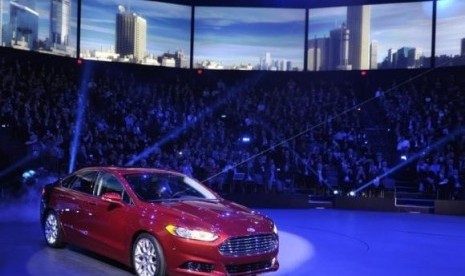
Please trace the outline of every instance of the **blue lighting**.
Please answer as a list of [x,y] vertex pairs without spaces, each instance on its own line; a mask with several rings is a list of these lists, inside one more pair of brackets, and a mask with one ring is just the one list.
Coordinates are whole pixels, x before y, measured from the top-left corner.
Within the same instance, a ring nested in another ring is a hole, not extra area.
[[75,170],[75,165],[77,153],[80,144],[79,139],[81,132],[86,106],[87,101],[89,84],[88,84],[90,77],[90,63],[85,63],[84,72],[81,81],[80,89],[78,92],[77,108],[75,126],[73,138],[71,145],[70,159],[69,168],[68,172],[70,173]]
[[23,158],[10,166],[1,171],[0,172],[0,178],[5,176],[13,172],[17,169],[26,164],[30,161],[34,159],[35,157],[31,155],[28,155]]
[[23,179],[29,179],[33,177],[36,173],[34,170],[29,170],[25,172],[22,175]]
[[391,174],[396,171],[404,167],[431,152],[432,151],[437,149],[451,141],[457,136],[465,134],[465,128],[460,128],[448,135],[437,141],[430,146],[410,156],[404,160],[392,168],[386,172],[376,177],[360,187],[354,191],[357,193],[373,184],[376,181]]
[[242,142],[245,143],[249,143],[251,140],[252,139],[248,136],[243,136],[241,139]]
[[226,103],[228,99],[235,96],[245,90],[246,87],[257,81],[263,75],[258,73],[255,74],[253,79],[250,79],[244,82],[233,87],[227,91],[227,95],[216,102],[208,109],[197,116],[198,120],[192,122],[181,126],[175,129],[170,133],[166,135],[156,142],[151,146],[147,148],[137,155],[133,157],[130,161],[125,164],[127,166],[133,166],[134,164],[142,159],[147,158],[151,154],[158,150],[165,144],[179,137],[183,133],[192,128],[196,125],[201,122],[203,118],[213,111],[217,109],[221,106]]

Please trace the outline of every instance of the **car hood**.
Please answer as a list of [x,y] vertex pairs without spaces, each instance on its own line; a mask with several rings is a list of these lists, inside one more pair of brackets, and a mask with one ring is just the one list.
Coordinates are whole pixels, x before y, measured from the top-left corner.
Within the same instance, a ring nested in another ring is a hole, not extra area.
[[214,201],[203,201],[190,200],[186,201],[173,201],[158,203],[153,203],[152,208],[163,209],[163,213],[169,216],[168,220],[172,219],[172,223],[178,224],[182,226],[197,228],[212,231],[217,233],[222,232],[231,235],[247,235],[272,232],[273,228],[273,224],[270,219],[262,215],[258,214],[247,208],[238,204],[224,200]]

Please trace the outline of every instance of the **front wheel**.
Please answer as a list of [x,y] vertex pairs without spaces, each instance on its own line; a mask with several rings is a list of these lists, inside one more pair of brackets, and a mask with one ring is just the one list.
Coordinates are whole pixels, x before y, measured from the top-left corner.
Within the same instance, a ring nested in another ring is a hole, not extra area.
[[60,224],[59,219],[56,213],[52,211],[49,211],[46,216],[45,220],[44,221],[43,228],[45,239],[46,242],[48,246],[56,248],[63,247],[64,245],[63,239],[63,235]]
[[151,235],[145,233],[138,236],[133,246],[132,259],[133,266],[136,273],[140,276],[161,276],[165,275],[166,267],[165,259],[160,245],[156,239]]

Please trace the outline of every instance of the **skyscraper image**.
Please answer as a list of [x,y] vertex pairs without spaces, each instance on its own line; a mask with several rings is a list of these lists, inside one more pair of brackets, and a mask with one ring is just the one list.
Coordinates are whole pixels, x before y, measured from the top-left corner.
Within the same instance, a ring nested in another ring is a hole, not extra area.
[[141,62],[145,56],[146,52],[147,28],[147,23],[145,19],[130,11],[126,11],[126,10],[123,6],[119,6],[119,11],[116,16],[116,46],[115,44],[116,51],[121,57],[125,57],[132,56],[135,62]]
[[369,69],[370,63],[370,42],[371,22],[370,24],[371,8],[367,5],[362,6],[349,6],[347,9],[347,27],[350,31],[349,50],[349,64],[351,64],[353,69]]
[[373,40],[370,45],[370,68],[368,69],[377,69],[378,67],[377,59],[378,53],[377,55],[378,49],[378,42],[374,40]]
[[341,37],[340,40],[340,59],[339,64],[337,67],[338,70],[350,70],[353,68],[352,67],[349,63],[349,50],[350,30],[346,27],[344,23],[341,27],[340,32]]
[[324,38],[316,38],[309,40],[308,44],[308,48],[307,67],[309,71],[315,71],[328,70],[329,54],[329,47],[330,39],[326,37]]
[[462,38],[461,41],[461,56],[464,57],[465,55],[465,38]]
[[50,41],[53,47],[63,46],[65,47],[69,45],[70,26],[71,8],[71,0],[51,0],[50,17]]
[[9,22],[5,29],[4,40],[5,38],[4,44],[8,46],[29,49],[33,49],[38,41],[39,13],[35,9],[35,0],[15,0],[10,2],[10,17]]
[[[334,29],[330,31],[329,43],[328,44],[329,48],[328,68],[330,70],[344,70],[339,66],[344,63],[343,58],[347,58],[342,56],[343,53],[346,54],[348,49],[343,47],[348,47],[347,42],[347,38],[348,34],[347,31],[349,31],[344,24],[340,28]],[[346,41],[343,40],[346,39]]]

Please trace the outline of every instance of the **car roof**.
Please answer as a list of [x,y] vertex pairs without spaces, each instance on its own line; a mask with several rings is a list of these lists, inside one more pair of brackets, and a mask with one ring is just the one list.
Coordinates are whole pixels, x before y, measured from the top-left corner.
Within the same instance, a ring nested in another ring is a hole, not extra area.
[[145,168],[129,167],[125,167],[103,166],[94,166],[96,167],[91,167],[81,168],[79,171],[95,170],[100,171],[106,171],[122,175],[136,173],[134,174],[141,173],[160,173],[173,174],[182,175],[181,173],[169,170],[153,168]]

